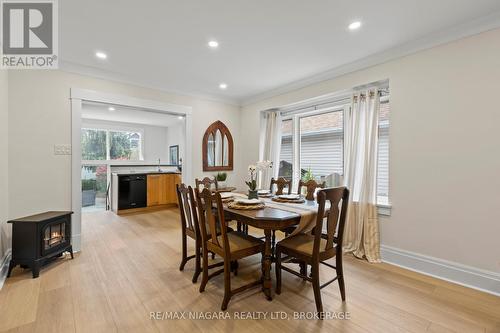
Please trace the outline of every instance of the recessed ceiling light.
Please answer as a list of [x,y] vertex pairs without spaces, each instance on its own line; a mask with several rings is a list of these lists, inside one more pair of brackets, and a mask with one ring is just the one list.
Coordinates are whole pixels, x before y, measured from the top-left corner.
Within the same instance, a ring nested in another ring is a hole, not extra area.
[[185,118],[182,116],[178,116],[179,121],[180,120],[183,120]]
[[212,40],[208,42],[208,46],[213,49],[217,48],[219,45],[219,44],[216,40]]
[[115,109],[114,107],[109,107],[108,110],[112,112],[116,110]]
[[219,88],[223,90],[227,89],[227,87],[228,87],[226,83],[221,83],[220,85],[219,83]]
[[357,21],[353,22],[348,26],[349,30],[356,30],[360,28],[362,24],[360,21]]
[[98,51],[98,52],[95,53],[95,56],[100,59],[105,59],[107,58],[107,54],[103,52]]

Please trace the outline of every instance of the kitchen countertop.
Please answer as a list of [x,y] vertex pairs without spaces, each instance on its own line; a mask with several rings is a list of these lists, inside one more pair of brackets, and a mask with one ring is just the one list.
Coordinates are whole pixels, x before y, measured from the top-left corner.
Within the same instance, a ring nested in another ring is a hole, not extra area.
[[131,175],[139,175],[158,174],[181,174],[181,172],[175,171],[140,171],[134,172],[128,171],[124,171],[122,172],[113,172],[112,175],[122,176]]

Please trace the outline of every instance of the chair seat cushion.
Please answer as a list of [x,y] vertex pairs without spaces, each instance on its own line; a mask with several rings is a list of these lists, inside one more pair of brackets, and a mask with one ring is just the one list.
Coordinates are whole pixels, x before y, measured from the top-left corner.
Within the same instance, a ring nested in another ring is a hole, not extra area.
[[[229,232],[227,234],[231,256],[239,257],[254,254],[262,251],[264,247],[264,242],[250,235],[245,234],[237,231]],[[221,245],[222,243],[222,237],[218,235],[218,239]]]
[[[297,235],[286,238],[279,242],[278,242],[277,246],[281,247],[284,252],[289,252],[285,250],[287,250],[309,256],[313,255],[314,236],[309,234],[297,234]],[[326,247],[326,239],[321,238],[320,243],[320,253],[324,251]]]

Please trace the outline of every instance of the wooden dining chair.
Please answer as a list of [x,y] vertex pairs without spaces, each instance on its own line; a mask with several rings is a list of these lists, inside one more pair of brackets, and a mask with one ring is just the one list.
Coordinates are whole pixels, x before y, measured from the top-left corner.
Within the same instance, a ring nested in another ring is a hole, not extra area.
[[[287,238],[277,243],[276,250],[276,274],[277,280],[276,291],[277,295],[281,293],[281,271],[284,270],[312,283],[313,287],[317,311],[321,313],[323,309],[320,290],[336,280],[338,280],[342,301],[345,301],[345,290],[342,261],[342,243],[348,205],[349,191],[346,187],[339,187],[320,190],[317,195],[318,211],[315,228],[312,234],[299,234]],[[296,259],[302,261],[311,266],[312,274],[308,277],[306,269],[306,274],[301,274],[281,264],[291,262]],[[319,276],[319,269],[320,263],[336,270],[337,276],[333,279],[320,285]],[[322,234],[326,200],[330,202],[330,209],[327,215],[326,222],[327,223],[326,234]],[[334,266],[325,261],[334,257],[336,258],[336,265]],[[282,253],[286,255],[284,258],[281,257]]]
[[[195,180],[196,189],[199,191],[200,191],[205,188],[212,190],[213,190],[212,186],[216,189],[214,190],[218,190],[218,183],[216,177],[211,178],[207,177],[202,178],[201,180],[197,178]],[[201,184],[204,187],[200,188]]]
[[[186,264],[190,259],[195,259],[195,271],[192,280],[193,284],[197,282],[198,277],[202,271],[201,268],[201,255],[202,239],[199,225],[198,210],[196,203],[196,199],[192,187],[184,184],[176,184],[181,221],[182,241],[182,257],[179,269],[183,271]],[[189,237],[195,241],[195,254],[187,257],[187,238]],[[212,259],[215,259],[215,253],[212,252]]]
[[326,185],[326,182],[318,183],[315,180],[311,179],[312,180],[305,181],[305,182],[301,180],[299,182],[298,190],[297,194],[301,194],[302,190],[302,187],[306,187],[306,200],[313,201],[314,199],[314,195],[317,189],[324,189]]
[[[224,273],[224,296],[221,309],[225,311],[232,296],[254,286],[261,285],[263,278],[233,290],[231,288],[231,264],[242,258],[261,253],[263,256],[264,246],[264,242],[256,238],[237,231],[228,233],[224,217],[224,212],[221,197],[219,193],[214,194],[208,189],[204,189],[201,193],[197,190],[197,201],[200,213],[200,222],[202,238],[203,264],[203,270],[202,281],[200,287],[200,292],[204,291],[208,280],[219,274]],[[209,275],[207,261],[208,251],[212,251],[222,257],[224,261],[224,268],[214,272]],[[217,229],[220,229],[220,236],[208,238],[208,234],[215,235]]]
[[273,185],[277,184],[276,185],[276,189],[277,188],[275,193],[276,195],[280,195],[284,194],[283,192],[286,186],[288,186],[288,193],[286,194],[291,194],[292,186],[292,180],[287,180],[282,177],[277,178],[279,179],[271,178],[270,189],[271,193],[273,193]]
[[[182,258],[179,270],[183,271],[186,263],[193,258],[195,259],[195,272],[192,280],[194,284],[201,272],[201,266],[200,261],[201,255],[200,251],[201,247],[201,240],[195,202],[192,198],[192,187],[187,188],[185,184],[177,184],[177,193],[181,219],[182,241]],[[189,237],[195,241],[195,254],[187,257],[187,237]]]

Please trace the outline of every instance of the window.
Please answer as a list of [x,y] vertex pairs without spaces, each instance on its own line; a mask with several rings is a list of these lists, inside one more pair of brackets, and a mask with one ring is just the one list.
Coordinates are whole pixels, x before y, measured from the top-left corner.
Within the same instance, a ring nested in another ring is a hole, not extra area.
[[292,132],[293,126],[292,119],[282,120],[281,136],[280,162],[279,171],[279,177],[283,177],[288,180],[292,179],[292,172],[293,158],[292,160],[293,153],[292,136]]
[[[303,113],[294,112],[291,116],[284,115],[282,123],[282,129],[279,176],[289,179],[293,179],[295,189],[299,179],[305,180],[314,179],[319,182],[325,181],[327,186],[338,186],[344,174],[344,110],[351,106],[347,100],[346,102],[323,108],[314,107]],[[380,103],[377,184],[377,202],[381,205],[389,205],[389,116],[390,110],[389,95],[381,97]]]
[[142,132],[138,130],[136,131],[129,131],[113,130],[90,128],[82,128],[81,133],[82,159],[84,161],[109,160],[143,160],[142,151]]
[[343,175],[343,143],[344,139],[343,128],[343,109],[331,112],[323,113],[316,115],[301,117],[299,121],[300,135],[300,178],[305,181],[313,179],[319,182],[326,181],[328,186],[335,186],[334,178],[336,174]]
[[134,132],[125,132],[109,131],[110,141],[110,160],[140,160],[140,140],[141,136],[140,133]]
[[91,129],[81,129],[81,142],[82,156],[82,160],[107,160],[107,134],[105,130]]
[[388,205],[389,203],[388,196],[389,198],[389,121],[390,105],[388,96],[381,97],[379,116],[379,131],[378,154],[377,184],[377,199],[378,203]]
[[143,131],[139,129],[127,129],[116,126],[110,126],[106,128],[94,128],[100,125],[87,124],[88,128],[81,128],[81,157],[82,161],[81,176],[82,198],[82,207],[83,211],[88,212],[102,210],[106,209],[106,203],[107,187],[109,183],[110,175],[110,170],[109,165],[117,161],[136,160],[143,160],[142,152],[143,142]]
[[82,165],[81,172],[82,202],[82,208],[87,212],[97,210],[104,210],[105,208],[106,196],[108,180],[107,174],[108,172],[108,166],[105,164],[98,164],[90,165],[86,164]]

